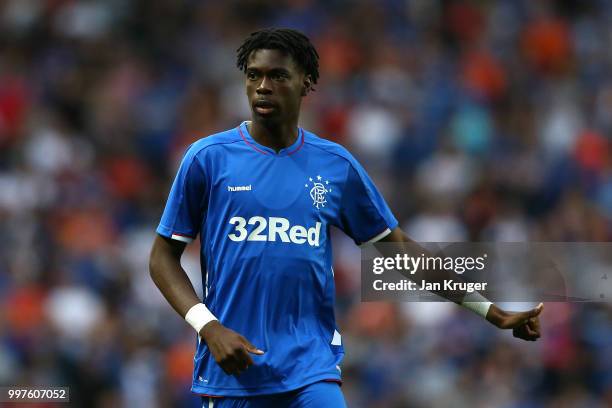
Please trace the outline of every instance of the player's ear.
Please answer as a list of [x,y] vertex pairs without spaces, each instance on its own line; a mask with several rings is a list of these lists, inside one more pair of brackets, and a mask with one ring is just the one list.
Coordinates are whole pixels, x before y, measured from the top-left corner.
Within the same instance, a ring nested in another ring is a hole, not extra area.
[[307,95],[312,89],[312,79],[310,75],[305,75],[304,78],[303,82],[303,86],[301,96],[307,96]]

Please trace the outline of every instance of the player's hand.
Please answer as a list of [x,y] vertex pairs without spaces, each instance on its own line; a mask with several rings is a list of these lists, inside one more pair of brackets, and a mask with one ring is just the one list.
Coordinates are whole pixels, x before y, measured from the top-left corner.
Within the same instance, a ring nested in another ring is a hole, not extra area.
[[487,320],[499,328],[504,329],[513,329],[513,336],[528,341],[536,341],[540,336],[540,329],[539,316],[543,309],[543,303],[540,303],[536,308],[523,312],[507,312],[492,304],[486,317]]
[[213,320],[204,326],[200,331],[200,335],[206,342],[215,360],[227,375],[238,375],[254,363],[249,353],[260,355],[264,355],[263,351],[258,349],[244,337],[234,331],[223,326],[219,321]]

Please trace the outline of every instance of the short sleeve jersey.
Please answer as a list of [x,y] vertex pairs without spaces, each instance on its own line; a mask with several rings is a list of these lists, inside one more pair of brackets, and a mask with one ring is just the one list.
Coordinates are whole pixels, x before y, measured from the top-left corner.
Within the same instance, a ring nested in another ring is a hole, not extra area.
[[340,381],[340,363],[344,353],[340,334],[335,322],[334,311],[335,292],[330,235],[330,226],[338,227],[359,244],[384,238],[398,224],[384,200],[365,171],[346,149],[300,128],[294,144],[278,152],[259,144],[252,138],[244,121],[236,128],[201,139],[189,147],[180,165],[157,231],[162,236],[186,242],[200,235],[202,277],[205,289],[203,302],[223,325],[243,335],[266,354],[252,356],[255,364],[238,376],[226,375],[215,361],[204,341],[198,341],[193,375],[192,392],[216,396],[247,396],[285,392],[322,380]]

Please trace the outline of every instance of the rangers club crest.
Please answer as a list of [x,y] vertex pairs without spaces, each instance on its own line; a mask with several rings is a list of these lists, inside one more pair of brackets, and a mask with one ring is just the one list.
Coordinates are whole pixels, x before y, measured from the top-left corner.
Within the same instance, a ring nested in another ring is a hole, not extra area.
[[327,202],[326,198],[326,194],[332,191],[331,187],[329,187],[329,181],[325,180],[319,175],[316,176],[316,180],[311,177],[309,179],[310,183],[306,183],[304,188],[310,188],[309,194],[311,199],[313,200],[313,205],[318,209],[325,206]]

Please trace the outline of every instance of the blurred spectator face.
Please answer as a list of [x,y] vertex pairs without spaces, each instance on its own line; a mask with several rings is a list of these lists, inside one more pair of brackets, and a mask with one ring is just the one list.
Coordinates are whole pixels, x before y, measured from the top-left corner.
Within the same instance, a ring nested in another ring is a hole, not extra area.
[[310,80],[297,65],[291,56],[279,50],[261,49],[255,51],[250,55],[246,70],[246,91],[253,114],[253,119],[279,123],[298,118],[301,102],[301,97],[305,96],[310,85]]

